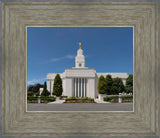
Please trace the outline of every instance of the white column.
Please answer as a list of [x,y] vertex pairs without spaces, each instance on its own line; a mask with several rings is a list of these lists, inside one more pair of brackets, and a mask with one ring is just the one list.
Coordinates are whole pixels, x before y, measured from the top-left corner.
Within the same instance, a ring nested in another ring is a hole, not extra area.
[[75,97],[76,95],[76,78],[74,78],[74,81],[75,85],[74,83],[75,87]]
[[52,94],[53,90],[51,90],[51,86],[52,84],[50,79],[50,92],[52,97]]
[[86,79],[84,77],[84,97],[86,97],[85,90],[86,85],[85,81]]
[[78,84],[77,82],[78,88],[78,96],[76,97],[79,97],[79,77],[78,79]]
[[82,91],[83,93],[82,88],[82,77],[81,80],[81,98],[82,96]]

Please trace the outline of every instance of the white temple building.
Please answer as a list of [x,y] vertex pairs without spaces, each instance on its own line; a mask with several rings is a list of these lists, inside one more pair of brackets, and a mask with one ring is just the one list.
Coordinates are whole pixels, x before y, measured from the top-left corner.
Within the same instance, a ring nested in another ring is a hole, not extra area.
[[[81,43],[79,43],[79,48],[77,51],[77,55],[75,58],[75,67],[70,68],[66,68],[64,72],[63,73],[59,73],[61,77],[63,84],[63,91],[62,95],[70,97],[74,96],[79,97],[88,97],[93,98],[95,99],[98,95],[97,87],[98,83],[98,78],[102,75],[105,77],[109,74],[114,78],[118,77],[122,79],[123,83],[125,84],[126,79],[128,76],[128,74],[126,73],[96,73],[96,69],[92,68],[85,67],[85,56],[83,55],[83,51],[81,48]],[[51,93],[51,97],[53,92],[53,87],[54,79],[57,73],[48,73],[47,76],[47,90]]]

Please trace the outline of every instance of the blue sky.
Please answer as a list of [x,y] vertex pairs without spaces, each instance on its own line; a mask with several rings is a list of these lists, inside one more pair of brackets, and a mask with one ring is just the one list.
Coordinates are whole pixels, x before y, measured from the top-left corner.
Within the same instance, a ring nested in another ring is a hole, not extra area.
[[27,30],[27,79],[28,85],[38,83],[42,83],[42,84],[46,81],[46,77],[47,73],[60,73],[64,72],[65,68],[71,68],[75,66],[75,58],[77,51],[79,47],[78,43],[81,42],[83,51],[86,58],[86,67],[95,68],[96,72],[125,72],[130,74],[133,73],[133,27],[28,27]]

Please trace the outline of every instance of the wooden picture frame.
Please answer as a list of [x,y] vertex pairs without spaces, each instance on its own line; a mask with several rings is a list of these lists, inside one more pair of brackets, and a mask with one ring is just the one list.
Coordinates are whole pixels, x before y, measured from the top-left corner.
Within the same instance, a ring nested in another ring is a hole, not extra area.
[[[103,1],[95,2],[39,2],[33,2],[2,2],[2,66],[1,70],[2,76],[1,81],[2,103],[2,135],[5,136],[56,136],[92,136],[96,137],[115,136],[159,136],[159,126],[158,122],[159,112],[158,86],[159,84],[158,79],[159,49],[158,40],[159,36],[158,32],[158,2],[107,2]],[[134,112],[108,112],[102,111],[98,112],[90,111],[65,111],[43,112],[27,112],[26,109],[27,73],[27,63],[26,26],[134,26],[134,45],[133,49],[134,79]]]

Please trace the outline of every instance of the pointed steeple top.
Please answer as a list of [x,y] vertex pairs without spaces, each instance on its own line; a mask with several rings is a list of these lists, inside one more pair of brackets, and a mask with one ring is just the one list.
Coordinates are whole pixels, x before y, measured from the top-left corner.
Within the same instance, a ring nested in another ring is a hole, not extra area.
[[79,42],[79,49],[81,49],[81,42]]

